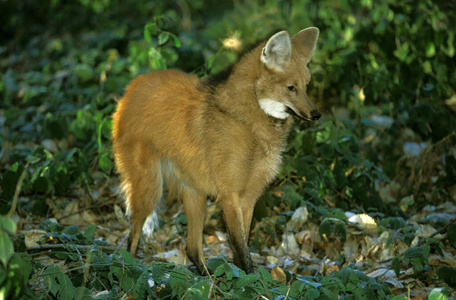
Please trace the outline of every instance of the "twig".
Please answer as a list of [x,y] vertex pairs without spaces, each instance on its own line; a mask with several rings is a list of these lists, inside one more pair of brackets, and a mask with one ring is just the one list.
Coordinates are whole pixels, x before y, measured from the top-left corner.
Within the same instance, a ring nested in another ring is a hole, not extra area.
[[57,221],[67,218],[73,215],[74,215],[93,209],[97,209],[99,214],[102,215],[104,214],[101,212],[100,212],[99,208],[104,206],[108,206],[117,203],[114,201],[110,200],[105,202],[99,203],[96,205],[92,205],[88,207],[86,207],[70,213],[61,217],[57,218]]
[[29,163],[28,161],[21,175],[20,176],[16,186],[15,192],[13,198],[12,204],[10,209],[7,215],[7,217],[12,217],[16,209],[19,195],[21,190],[22,184],[26,174],[27,169],[29,165]]
[[[78,245],[70,244],[72,245],[66,244],[51,244],[49,245],[45,245],[29,246],[27,247],[27,251],[38,250],[46,250],[60,248],[74,248],[76,249],[90,251],[93,247],[93,245]],[[114,247],[104,246],[97,246],[97,249],[98,248],[105,251],[110,251],[114,252],[118,249]]]
[[[431,238],[443,232],[447,231],[448,227],[449,227],[453,224],[456,223],[456,219],[455,217],[452,221],[442,228],[431,235],[430,238]],[[420,245],[424,243],[424,241],[423,241]]]
[[120,250],[120,249],[123,245],[127,239],[129,235],[124,235],[124,236],[118,247],[117,246],[115,252],[116,250],[116,252]]

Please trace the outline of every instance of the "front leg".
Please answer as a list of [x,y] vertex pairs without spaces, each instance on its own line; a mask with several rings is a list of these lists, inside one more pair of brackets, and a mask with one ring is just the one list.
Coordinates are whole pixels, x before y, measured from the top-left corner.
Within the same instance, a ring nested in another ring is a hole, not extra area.
[[250,233],[250,226],[256,199],[247,199],[234,195],[229,196],[219,196],[218,200],[222,206],[223,214],[229,239],[233,252],[235,265],[242,269],[247,273],[253,273],[254,270],[248,244]]

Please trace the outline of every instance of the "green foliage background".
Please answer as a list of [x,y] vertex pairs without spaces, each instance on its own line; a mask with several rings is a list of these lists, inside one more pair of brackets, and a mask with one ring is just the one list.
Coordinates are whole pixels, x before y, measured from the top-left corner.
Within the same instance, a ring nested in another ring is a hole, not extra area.
[[[127,83],[137,75],[156,69],[177,68],[203,77],[223,69],[237,60],[240,50],[223,46],[226,39],[233,38],[245,47],[281,29],[294,33],[308,26],[320,27],[320,35],[316,53],[310,65],[313,78],[309,90],[325,117],[321,122],[311,125],[297,122],[291,134],[281,174],[274,185],[275,193],[268,192],[256,211],[257,221],[268,214],[267,207],[275,206],[281,201],[292,211],[305,204],[317,220],[332,217],[344,219],[343,210],[366,211],[383,220],[384,228],[394,228],[396,221],[427,205],[453,201],[456,189],[455,110],[456,62],[455,57],[456,11],[453,1],[348,1],[291,1],[275,0],[253,1],[188,1],[52,0],[38,1],[0,1],[0,10],[5,17],[0,32],[0,65],[2,72],[0,86],[0,212],[5,215],[12,205],[17,184],[22,173],[21,194],[32,200],[20,202],[20,211],[37,219],[50,214],[45,198],[67,196],[82,190],[92,203],[91,189],[116,176],[110,150],[111,115]],[[420,156],[409,156],[405,150],[407,143],[429,145]],[[265,228],[278,236],[290,214],[283,214],[274,225]],[[322,232],[330,233],[337,230],[323,221]]]

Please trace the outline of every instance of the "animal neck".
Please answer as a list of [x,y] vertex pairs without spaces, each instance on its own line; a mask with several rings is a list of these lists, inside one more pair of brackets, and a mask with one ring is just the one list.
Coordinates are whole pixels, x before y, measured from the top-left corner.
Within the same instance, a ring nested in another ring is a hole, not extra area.
[[245,126],[255,138],[261,148],[267,153],[273,149],[279,149],[283,150],[292,121],[291,117],[284,119],[277,119],[267,115],[260,106],[255,94],[255,81],[254,74],[247,72],[242,72],[236,73],[235,70],[234,77],[229,79],[224,86],[219,88],[214,95],[214,103],[218,110],[229,116]]
[[234,66],[230,75],[227,79],[225,83],[218,85],[214,91],[214,100],[219,108],[234,118],[247,124],[258,121],[260,119],[265,117],[259,106],[255,91],[255,85],[258,78],[258,68],[262,67],[256,62],[260,59],[253,59],[253,55],[246,55]]

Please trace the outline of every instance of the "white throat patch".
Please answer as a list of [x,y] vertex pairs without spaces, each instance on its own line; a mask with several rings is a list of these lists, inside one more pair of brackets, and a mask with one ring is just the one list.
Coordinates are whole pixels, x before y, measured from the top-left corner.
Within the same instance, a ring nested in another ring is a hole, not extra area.
[[258,101],[260,106],[266,114],[275,118],[280,119],[286,119],[289,115],[286,111],[287,107],[282,103],[272,99],[265,98]]

